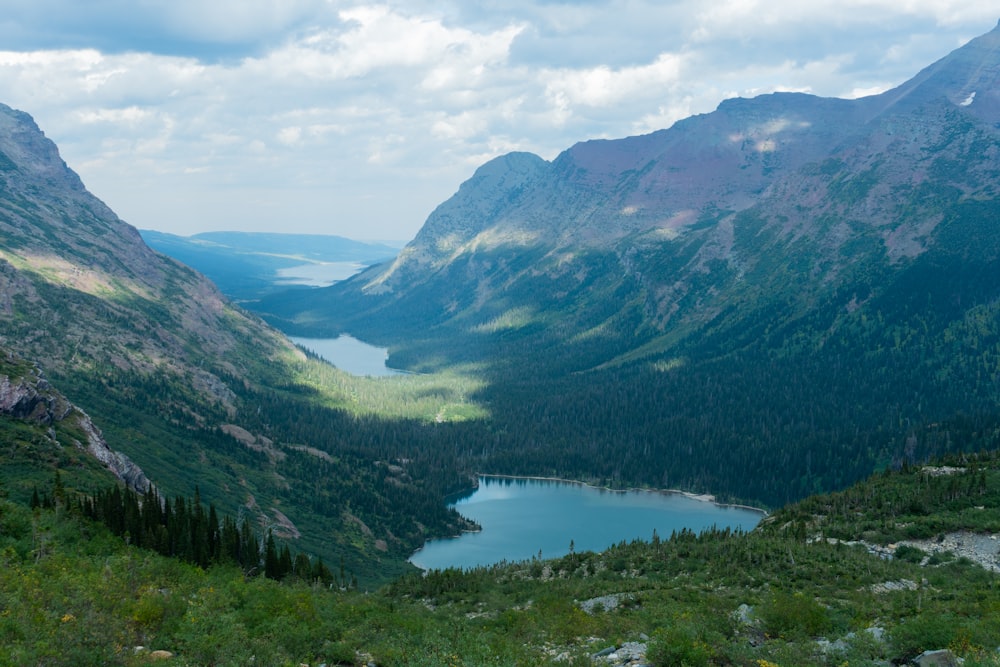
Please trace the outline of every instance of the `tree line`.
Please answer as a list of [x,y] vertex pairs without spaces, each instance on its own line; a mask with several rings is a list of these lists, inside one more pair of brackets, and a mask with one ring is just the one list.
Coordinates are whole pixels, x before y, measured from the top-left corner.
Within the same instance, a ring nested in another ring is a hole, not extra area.
[[51,508],[62,506],[84,517],[102,524],[126,543],[205,568],[219,564],[234,564],[239,566],[246,577],[262,576],[279,581],[292,577],[303,581],[342,586],[349,584],[342,567],[339,580],[320,558],[313,559],[303,552],[293,556],[288,544],[279,544],[271,530],[262,535],[255,531],[246,517],[240,522],[228,515],[219,516],[214,504],[204,505],[196,486],[194,498],[187,499],[179,495],[171,499],[161,496],[153,485],[143,495],[117,485],[94,493],[69,496],[57,470],[51,495],[33,490],[31,508]]

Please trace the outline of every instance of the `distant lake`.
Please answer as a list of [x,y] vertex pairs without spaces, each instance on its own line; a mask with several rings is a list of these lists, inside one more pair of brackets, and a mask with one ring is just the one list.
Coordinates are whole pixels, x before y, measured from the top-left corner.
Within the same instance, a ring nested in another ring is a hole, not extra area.
[[307,263],[277,270],[278,279],[276,282],[281,285],[304,285],[314,287],[325,287],[331,285],[335,282],[346,279],[364,269],[367,265],[357,262],[322,262],[320,263]]
[[654,530],[663,539],[684,528],[699,533],[712,527],[752,530],[763,517],[763,513],[745,508],[727,507],[681,494],[649,491],[610,491],[571,482],[517,478],[480,477],[477,491],[453,504],[460,514],[477,522],[483,530],[454,538],[428,541],[409,561],[423,569],[465,568],[530,559],[540,553],[544,559],[568,555],[571,540],[576,551],[602,551],[624,540],[652,539]]
[[290,337],[293,342],[314,353],[344,371],[359,376],[389,376],[401,374],[404,372],[389,368],[385,364],[389,350],[368,344],[347,335],[342,335],[336,338],[321,339]]

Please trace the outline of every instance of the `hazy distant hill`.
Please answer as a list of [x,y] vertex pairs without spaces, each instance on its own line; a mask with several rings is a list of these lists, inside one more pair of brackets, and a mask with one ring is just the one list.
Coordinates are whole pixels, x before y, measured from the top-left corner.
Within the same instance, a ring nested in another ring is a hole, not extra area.
[[956,436],[956,421],[995,423],[1000,388],[1000,27],[966,45],[884,94],[850,101],[787,93],[724,101],[713,113],[696,116],[650,135],[579,143],[550,162],[524,152],[499,157],[483,166],[435,211],[395,260],[309,296],[266,301],[259,306],[272,323],[304,333],[347,331],[393,346],[392,364],[419,370],[461,363],[484,364],[492,377],[489,395],[501,434],[486,464],[509,471],[547,471],[688,486],[779,502],[846,483],[880,466],[945,448],[975,446]]
[[[225,295],[242,301],[253,300],[273,291],[287,288],[289,284],[296,284],[285,275],[295,267],[305,267],[301,273],[337,276],[340,280],[363,267],[393,259],[402,245],[394,246],[382,243],[366,243],[331,235],[234,232],[206,232],[187,237],[148,230],[139,230],[143,240],[151,247],[198,270],[213,281]],[[330,284],[334,280],[324,280],[321,284]],[[343,267],[349,263],[356,266]]]

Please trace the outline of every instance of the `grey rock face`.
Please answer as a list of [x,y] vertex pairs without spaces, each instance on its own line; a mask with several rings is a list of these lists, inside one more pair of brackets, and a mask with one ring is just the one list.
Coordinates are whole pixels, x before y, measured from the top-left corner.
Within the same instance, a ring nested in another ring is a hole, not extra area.
[[123,453],[112,450],[105,441],[100,431],[93,423],[88,415],[79,410],[80,417],[79,424],[88,435],[87,450],[100,461],[120,480],[129,488],[139,493],[144,493],[149,490],[151,483],[141,468]]
[[74,420],[87,436],[87,443],[77,443],[99,461],[130,489],[143,493],[149,489],[150,482],[142,470],[125,455],[110,448],[99,430],[88,415],[68,401],[64,396],[52,388],[39,369],[34,368],[30,375],[16,378],[0,374],[0,413],[14,418],[51,426],[65,420]]
[[32,380],[13,381],[7,376],[0,376],[0,413],[48,425],[66,418],[72,410],[72,406],[60,395],[51,391],[47,382],[36,369],[37,374]]

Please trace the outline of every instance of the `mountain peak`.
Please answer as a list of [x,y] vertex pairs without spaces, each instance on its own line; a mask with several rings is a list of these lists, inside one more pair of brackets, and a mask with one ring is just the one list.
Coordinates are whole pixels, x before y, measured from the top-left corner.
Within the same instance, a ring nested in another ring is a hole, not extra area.
[[[6,187],[17,186],[24,187],[26,178],[36,185],[41,184],[62,187],[77,192],[84,192],[84,186],[77,174],[70,169],[62,159],[55,144],[47,138],[29,114],[0,103],[0,180]],[[20,172],[20,176],[12,180],[7,172]]]
[[989,32],[975,38],[919,72],[915,77],[901,85],[876,97],[883,102],[882,111],[894,108],[906,110],[945,99],[955,106],[965,108],[974,115],[989,122],[1000,122],[1000,20],[997,26]]
[[[153,360],[172,360],[184,366],[179,349],[199,349],[207,353],[234,348],[236,323],[245,324],[243,316],[232,316],[220,292],[205,279],[152,251],[142,240],[139,233],[84,187],[80,177],[64,163],[55,144],[47,138],[28,114],[0,104],[0,282],[0,342],[11,343],[25,337],[18,324],[36,317],[48,323],[44,335],[14,351],[29,359],[47,358],[47,370],[60,374],[88,356],[121,368],[153,366]],[[72,328],[64,333],[41,311],[50,306],[38,296],[40,290],[59,295],[65,301],[60,319],[72,311]],[[66,355],[59,351],[69,335],[82,337],[78,353]],[[121,332],[117,322],[122,319],[132,320],[132,330]],[[207,386],[218,383],[198,369]],[[170,310],[160,305],[170,296]],[[272,337],[271,331],[261,330],[263,337]],[[18,313],[18,302],[28,311]],[[219,325],[227,317],[228,327]]]
[[[389,267],[381,267],[334,291],[348,291],[358,284],[364,294],[421,303],[421,318],[432,309],[424,304],[426,293],[448,294],[438,305],[439,322],[462,321],[494,315],[492,303],[528,303],[538,295],[540,275],[559,283],[558,294],[568,294],[595,275],[579,258],[606,252],[617,275],[627,275],[643,288],[644,311],[657,330],[712,318],[726,297],[738,302],[748,268],[764,254],[784,252],[797,243],[817,243],[815,267],[806,277],[818,292],[855,270],[848,242],[863,245],[873,262],[912,260],[932,248],[951,199],[925,196],[933,179],[941,192],[990,197],[995,190],[994,155],[1000,111],[1000,27],[958,48],[894,90],[862,99],[826,98],[799,93],[780,93],[722,102],[716,111],[679,121],[670,128],[642,136],[576,143],[549,163],[535,156],[514,153],[488,162],[430,215],[421,231]],[[456,286],[471,279],[469,312],[462,312]],[[640,268],[643,253],[663,255],[646,268]],[[540,259],[527,267],[517,259],[529,255]],[[407,298],[417,286],[422,299]]]

